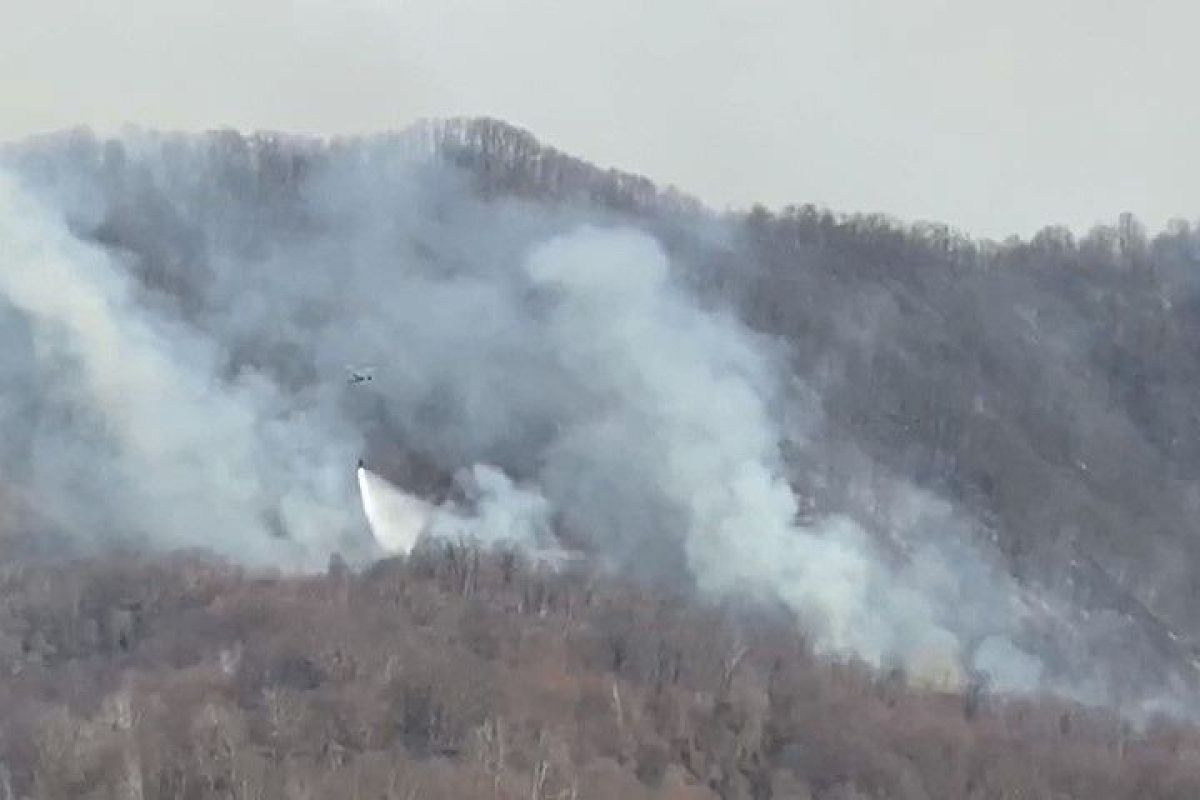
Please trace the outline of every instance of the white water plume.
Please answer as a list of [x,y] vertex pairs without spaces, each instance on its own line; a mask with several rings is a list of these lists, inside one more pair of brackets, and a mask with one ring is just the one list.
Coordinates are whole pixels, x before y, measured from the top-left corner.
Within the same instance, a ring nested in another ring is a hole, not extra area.
[[375,541],[384,552],[390,555],[407,555],[427,528],[433,511],[432,506],[420,498],[399,489],[362,466],[357,469],[357,478],[363,511]]

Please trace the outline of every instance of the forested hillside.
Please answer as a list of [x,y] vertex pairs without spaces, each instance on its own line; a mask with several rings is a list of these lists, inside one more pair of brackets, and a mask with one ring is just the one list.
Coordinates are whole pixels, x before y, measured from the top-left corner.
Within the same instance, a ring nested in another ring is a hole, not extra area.
[[[1197,636],[1199,539],[1194,536],[1200,497],[1200,360],[1200,233],[1184,218],[1150,236],[1130,214],[1077,240],[1065,227],[1048,226],[1030,240],[977,241],[937,223],[905,223],[876,214],[841,214],[809,205],[731,215],[732,239],[716,247],[677,234],[694,205],[630,189],[637,181],[597,171],[560,179],[557,154],[531,148],[526,134],[476,122],[480,143],[468,147],[471,167],[494,156],[506,166],[483,171],[485,186],[549,197],[584,197],[642,218],[691,261],[691,281],[711,296],[733,301],[749,324],[786,342],[797,373],[817,386],[833,439],[847,439],[871,461],[869,469],[893,472],[969,508],[998,543],[1017,576],[1070,588],[1080,601],[1151,619],[1179,635]],[[852,508],[851,488],[829,462],[812,465],[824,504]],[[528,174],[552,175],[540,190],[527,186]],[[489,137],[521,144],[506,149],[484,143]],[[451,154],[464,146],[452,135]],[[843,470],[861,478],[856,464]]]
[[0,635],[0,797],[75,798],[597,798],[1061,798],[1192,798],[1200,789],[1200,738],[1193,729],[1158,723],[1141,733],[1111,714],[1062,705],[1046,698],[1002,699],[979,690],[953,696],[911,689],[900,672],[879,675],[861,665],[816,661],[788,618],[710,606],[582,572],[559,574],[536,571],[518,557],[447,546],[423,550],[405,562],[387,560],[356,576],[336,561],[324,575],[290,578],[248,573],[198,557],[178,556],[152,561],[129,555],[85,563],[5,570]]
[[[1195,797],[1200,620],[1200,361],[1200,232],[1184,221],[1150,235],[1129,215],[1080,237],[1051,226],[1028,241],[980,242],[941,226],[807,206],[715,213],[676,190],[568,156],[495,119],[428,122],[398,134],[329,141],[282,135],[128,133],[108,141],[81,130],[8,145],[0,154],[0,680],[0,797],[261,797]],[[352,472],[357,459],[434,509],[417,554],[386,560],[364,524]],[[374,381],[348,385],[356,365],[372,365]]]

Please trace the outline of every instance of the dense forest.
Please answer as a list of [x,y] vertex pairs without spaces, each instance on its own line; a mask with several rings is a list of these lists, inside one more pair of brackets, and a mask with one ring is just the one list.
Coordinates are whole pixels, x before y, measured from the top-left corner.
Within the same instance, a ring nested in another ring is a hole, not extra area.
[[[1029,240],[977,241],[943,226],[801,206],[716,214],[680,192],[560,153],[501,121],[432,121],[395,135],[328,141],[281,135],[129,133],[108,141],[81,130],[10,145],[0,155],[13,184],[0,199],[0,332],[0,581],[0,797],[782,797],[815,798],[1194,797],[1200,789],[1200,740],[1196,733],[1200,479],[1200,232],[1182,220],[1151,236],[1129,215],[1080,237],[1050,226]],[[465,531],[489,538],[498,518],[517,541],[531,528],[591,557],[554,570],[519,545],[430,535],[411,556],[381,560],[348,493],[355,457],[430,503],[463,506],[463,468],[486,462],[545,499],[553,519],[528,521],[498,493]],[[607,272],[609,261],[658,267],[659,255],[639,239],[570,238],[580,226],[639,231],[659,246],[667,278],[647,285]],[[962,664],[962,679],[933,681],[904,638],[948,646]],[[341,371],[364,360],[384,365],[371,390],[348,392]],[[845,564],[863,597],[829,594],[827,579]],[[44,292],[29,263],[64,291]],[[555,273],[556,253],[580,274]]]
[[128,553],[84,562],[5,568],[0,646],[0,797],[75,798],[712,798],[1192,798],[1200,788],[1200,733],[1161,720],[1140,731],[1115,715],[1035,698],[996,698],[979,688],[960,696],[909,688],[903,674],[813,658],[803,636],[785,616],[710,605],[583,571],[545,572],[514,555],[434,543],[406,560],[386,560],[356,574],[335,558],[326,573],[294,578],[243,571],[201,556],[179,555],[151,560]]

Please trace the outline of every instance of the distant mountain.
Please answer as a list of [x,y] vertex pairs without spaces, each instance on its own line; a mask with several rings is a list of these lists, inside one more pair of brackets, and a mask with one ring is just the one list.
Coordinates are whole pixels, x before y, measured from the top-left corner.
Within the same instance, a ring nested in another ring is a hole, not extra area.
[[[401,133],[335,140],[225,131],[195,136],[138,131],[108,142],[80,130],[7,146],[2,158],[30,192],[62,212],[74,237],[111,255],[131,284],[116,293],[148,331],[180,325],[198,333],[168,352],[196,357],[212,370],[176,376],[206,401],[224,398],[231,418],[252,407],[254,418],[238,428],[260,448],[240,455],[247,475],[275,469],[316,493],[335,482],[304,468],[358,436],[385,473],[409,489],[440,499],[454,495],[453,474],[476,458],[497,462],[516,479],[536,480],[547,454],[564,446],[547,417],[506,416],[511,436],[471,428],[499,387],[520,387],[520,355],[504,347],[471,365],[476,372],[504,363],[507,377],[487,375],[465,400],[441,360],[420,355],[430,324],[393,329],[368,323],[394,271],[410,270],[417,285],[483,286],[534,245],[581,224],[631,226],[654,236],[670,257],[670,270],[716,318],[730,314],[780,366],[784,388],[766,398],[781,435],[785,478],[807,516],[852,518],[898,564],[915,563],[931,525],[925,505],[949,508],[949,535],[1012,578],[1041,643],[1026,646],[1067,661],[1101,651],[1114,683],[1165,686],[1195,682],[1194,643],[1200,635],[1200,404],[1200,230],[1182,221],[1151,237],[1128,215],[1079,239],[1053,226],[1027,241],[976,241],[945,226],[798,206],[718,214],[674,189],[569,156],[498,120],[427,121]],[[88,477],[46,462],[47,430],[61,422],[78,438],[105,434],[73,396],[43,398],[13,390],[0,427],[8,435],[0,462],[24,492],[88,485]],[[398,366],[378,381],[407,399],[397,408],[379,395],[333,396],[323,378],[363,352]],[[95,501],[104,512],[61,509],[63,526],[128,527],[125,509],[145,499],[132,488],[122,502]],[[53,387],[70,383],[71,363],[49,373],[14,358],[3,375],[10,386]],[[668,536],[661,554],[613,556],[652,577],[686,558]],[[463,304],[441,336],[464,348],[457,331],[489,326],[488,304]],[[286,518],[291,487],[265,480],[246,491]],[[564,413],[605,400],[567,382],[548,400]],[[520,312],[536,319],[548,300],[518,281],[497,292],[529,291]],[[192,527],[182,526],[168,544],[195,545]],[[396,319],[418,319],[424,298]],[[520,341],[551,362],[533,335]],[[315,418],[323,427],[312,443],[304,438]],[[381,287],[346,288],[367,276]],[[563,536],[599,536],[564,525]]]

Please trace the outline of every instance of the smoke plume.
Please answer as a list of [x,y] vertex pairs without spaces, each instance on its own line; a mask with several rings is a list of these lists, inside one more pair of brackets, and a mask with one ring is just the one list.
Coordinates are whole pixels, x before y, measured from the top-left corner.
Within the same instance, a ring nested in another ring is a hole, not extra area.
[[[162,548],[203,547],[251,564],[320,567],[334,550],[359,560],[410,549],[421,535],[512,544],[553,560],[564,536],[612,567],[689,583],[710,596],[750,597],[785,605],[798,615],[819,651],[884,667],[903,666],[918,680],[955,689],[980,669],[1000,688],[1031,690],[1047,682],[1047,666],[1020,639],[1026,607],[1018,589],[966,541],[964,521],[952,506],[900,481],[872,507],[889,518],[904,552],[897,557],[849,513],[806,515],[791,481],[785,447],[803,452],[822,427],[811,389],[791,381],[782,347],[751,333],[731,312],[697,301],[653,236],[594,212],[479,198],[460,173],[385,140],[323,151],[303,169],[279,165],[274,182],[250,177],[256,156],[236,141],[138,135],[109,147],[44,145],[16,154],[0,186],[0,324],[7,336],[0,372],[0,479],[37,499],[46,524],[88,546],[129,539]],[[349,383],[346,365],[378,364],[372,382]]]

